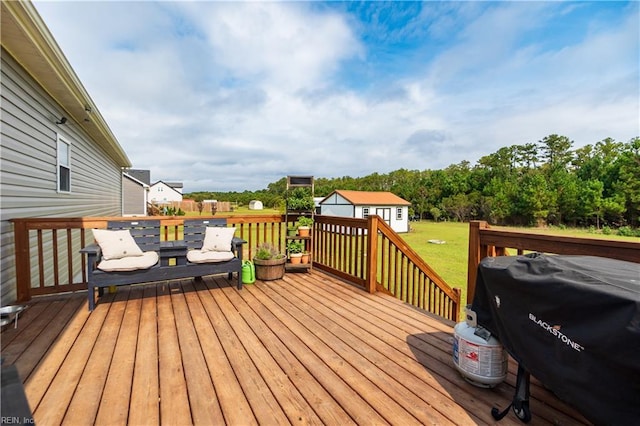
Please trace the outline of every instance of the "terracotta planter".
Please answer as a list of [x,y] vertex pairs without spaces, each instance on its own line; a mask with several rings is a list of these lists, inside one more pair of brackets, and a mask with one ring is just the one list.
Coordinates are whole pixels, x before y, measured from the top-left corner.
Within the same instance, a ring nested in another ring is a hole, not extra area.
[[302,254],[301,263],[306,264],[310,262],[310,254],[308,253],[304,253]]
[[253,261],[255,268],[255,275],[256,279],[265,281],[281,279],[284,276],[286,259],[285,257],[279,259],[263,260],[254,258]]
[[310,227],[303,226],[299,226],[301,227],[298,227],[298,236],[304,237],[308,237],[310,234]]
[[293,264],[300,264],[301,262],[302,257],[302,253],[294,253],[290,254],[290,263]]

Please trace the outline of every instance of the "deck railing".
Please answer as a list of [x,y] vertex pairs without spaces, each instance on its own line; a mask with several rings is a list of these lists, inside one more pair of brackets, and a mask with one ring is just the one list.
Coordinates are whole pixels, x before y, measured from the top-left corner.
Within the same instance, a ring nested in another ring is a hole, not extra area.
[[317,216],[314,228],[314,266],[336,275],[357,285],[372,293],[376,291],[382,291],[392,295],[407,303],[454,321],[458,319],[460,304],[460,290],[449,287],[439,275],[385,222],[377,216],[371,216],[367,219],[356,219],[326,216]]
[[[317,216],[314,226],[315,241],[312,256],[314,266],[334,274],[371,292],[384,291],[394,295],[406,302],[449,319],[457,320],[460,300],[460,292],[451,288],[383,221],[376,216],[365,219]],[[93,239],[90,228],[105,228],[109,220],[132,220],[132,218],[112,217],[81,218],[43,218],[13,219],[15,244],[17,298],[19,302],[28,301],[32,296],[87,289],[86,261],[78,252]],[[201,218],[226,218],[228,225],[237,227],[236,236],[246,240],[243,255],[244,259],[251,259],[256,247],[262,242],[270,242],[284,250],[286,239],[282,215],[259,215],[233,216],[217,215],[213,216],[197,216]],[[159,216],[144,218],[161,220],[162,240],[178,240],[182,238],[182,227],[185,216]],[[52,282],[45,277],[54,277]]]
[[587,255],[604,257],[640,263],[640,242],[634,241],[612,240],[545,235],[501,229],[492,229],[485,221],[474,221],[470,222],[467,291],[467,303],[472,303],[475,292],[478,265],[483,257],[513,254],[521,255],[527,252],[535,252],[570,255]]

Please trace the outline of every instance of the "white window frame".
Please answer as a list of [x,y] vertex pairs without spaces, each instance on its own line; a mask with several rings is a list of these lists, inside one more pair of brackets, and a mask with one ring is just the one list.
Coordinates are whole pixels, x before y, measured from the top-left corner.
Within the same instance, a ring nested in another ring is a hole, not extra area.
[[[70,142],[60,135],[58,133],[57,138],[56,172],[57,180],[57,192],[62,193],[71,193],[71,150],[72,146]],[[63,177],[62,170],[67,169],[66,180],[66,188],[63,190]],[[63,151],[62,147],[66,147],[66,159]]]
[[396,211],[396,220],[400,220],[399,221],[403,219],[403,215],[402,211],[403,211],[402,207],[398,207]]
[[369,217],[370,211],[370,207],[363,207],[362,210],[362,215],[365,219]]

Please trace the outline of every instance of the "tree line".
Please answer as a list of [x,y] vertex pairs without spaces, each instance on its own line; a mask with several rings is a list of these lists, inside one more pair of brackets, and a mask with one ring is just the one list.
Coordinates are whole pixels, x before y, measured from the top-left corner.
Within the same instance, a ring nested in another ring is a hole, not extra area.
[[[636,137],[627,142],[619,142],[610,138],[573,150],[573,142],[565,136],[552,134],[537,142],[500,148],[495,152],[480,159],[473,165],[466,160],[441,170],[413,170],[401,169],[385,174],[374,173],[363,177],[316,178],[315,183],[315,196],[326,196],[334,190],[390,191],[412,203],[412,214],[424,219],[465,221],[478,219],[501,225],[545,225],[622,228],[637,228],[640,224],[640,137]],[[286,194],[286,178],[284,177],[263,190],[238,192],[198,192],[187,195],[197,200],[212,198],[247,205],[252,199],[260,199],[266,207],[282,208]]]

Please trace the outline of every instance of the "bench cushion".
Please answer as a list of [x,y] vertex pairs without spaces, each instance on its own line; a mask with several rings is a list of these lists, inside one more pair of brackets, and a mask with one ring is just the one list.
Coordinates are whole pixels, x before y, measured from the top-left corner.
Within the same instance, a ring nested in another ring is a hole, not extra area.
[[102,252],[102,255],[105,260],[120,259],[133,256],[142,256],[143,252],[133,238],[129,230],[114,230],[92,229],[93,235]]
[[234,253],[230,251],[222,252],[224,251],[211,251],[195,250],[191,250],[187,252],[187,260],[192,263],[203,263],[218,262],[222,262],[230,260],[234,258]]
[[218,252],[229,252],[231,249],[231,244],[235,231],[235,227],[227,227],[214,226],[210,227],[207,227],[206,230],[202,248],[202,252],[207,252],[211,251]]
[[148,269],[158,263],[159,257],[156,252],[145,252],[138,256],[133,256],[121,258],[119,259],[103,260],[98,264],[98,269],[108,272],[119,271],[132,271],[142,269]]

